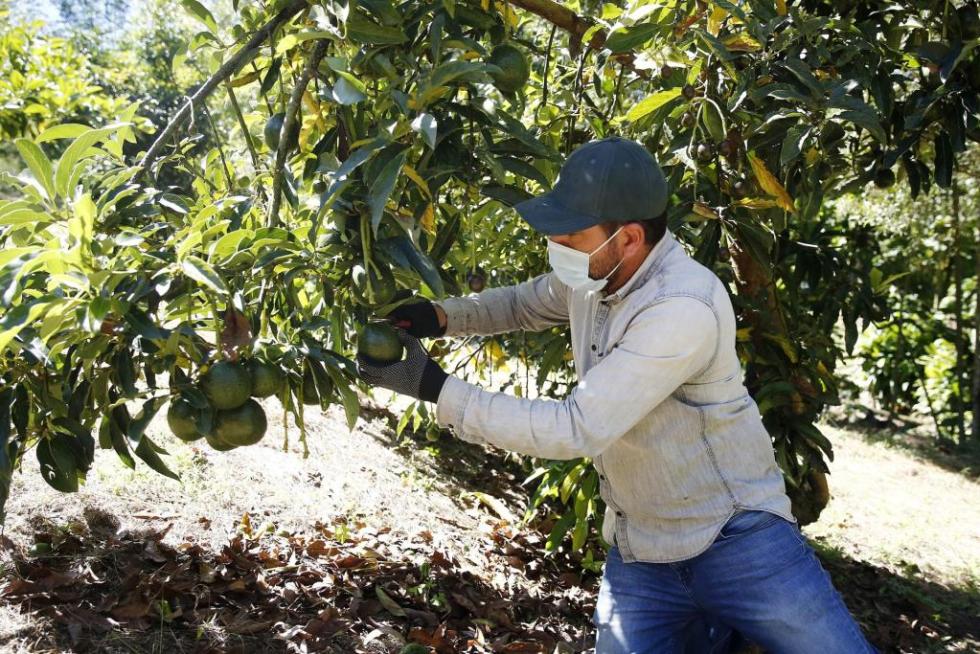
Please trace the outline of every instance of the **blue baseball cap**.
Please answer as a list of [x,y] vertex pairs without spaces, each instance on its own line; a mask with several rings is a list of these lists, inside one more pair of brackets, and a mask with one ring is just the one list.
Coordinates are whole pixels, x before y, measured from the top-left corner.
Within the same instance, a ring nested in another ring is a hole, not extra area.
[[549,192],[516,204],[514,208],[535,230],[547,235],[572,233],[608,221],[631,221],[652,219],[661,215],[667,207],[668,187],[663,173],[653,156],[642,145],[617,135],[583,144],[572,152],[562,167],[555,185]]

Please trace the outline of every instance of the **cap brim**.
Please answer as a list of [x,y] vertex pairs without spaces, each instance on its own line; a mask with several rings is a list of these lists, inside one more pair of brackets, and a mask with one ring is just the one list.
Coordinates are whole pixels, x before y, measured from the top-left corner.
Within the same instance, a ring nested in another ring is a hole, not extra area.
[[533,229],[546,235],[568,234],[579,231],[603,222],[590,215],[574,212],[559,204],[547,193],[518,203],[513,207],[519,214]]

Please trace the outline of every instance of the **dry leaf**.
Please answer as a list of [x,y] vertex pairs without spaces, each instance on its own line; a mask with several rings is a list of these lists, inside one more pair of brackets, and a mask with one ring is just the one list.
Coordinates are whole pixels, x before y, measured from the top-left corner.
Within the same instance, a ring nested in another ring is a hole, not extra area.
[[230,361],[237,361],[240,355],[239,350],[251,344],[252,339],[251,326],[247,318],[230,304],[224,313],[224,325],[219,337],[221,350]]
[[707,31],[714,36],[718,36],[723,21],[728,16],[728,12],[720,6],[715,5],[712,10],[708,18],[707,27]]
[[405,612],[380,586],[375,588],[376,595],[382,606],[391,614],[401,617],[405,617]]
[[694,202],[692,209],[693,213],[701,217],[708,219],[719,219],[718,214],[709,206],[701,202]]
[[755,38],[744,32],[739,33],[723,38],[722,43],[731,51],[752,52],[760,50],[762,46]]
[[778,206],[792,213],[796,213],[796,209],[792,198],[776,177],[767,169],[763,161],[757,157],[754,153],[748,153],[748,159],[753,172],[761,188],[772,197],[776,198]]

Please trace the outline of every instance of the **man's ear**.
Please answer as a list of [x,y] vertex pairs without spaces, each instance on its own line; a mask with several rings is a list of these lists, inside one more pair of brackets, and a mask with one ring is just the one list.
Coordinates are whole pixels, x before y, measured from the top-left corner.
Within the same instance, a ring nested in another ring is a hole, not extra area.
[[627,241],[623,247],[631,253],[642,249],[645,243],[645,231],[641,225],[635,222],[632,222],[625,225],[623,231],[627,236]]

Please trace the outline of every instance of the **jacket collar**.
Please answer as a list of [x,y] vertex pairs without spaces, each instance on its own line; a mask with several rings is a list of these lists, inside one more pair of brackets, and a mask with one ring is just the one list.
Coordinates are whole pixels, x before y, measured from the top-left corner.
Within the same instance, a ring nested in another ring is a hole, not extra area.
[[644,285],[660,268],[667,255],[678,245],[672,234],[668,229],[661,239],[648,254],[641,265],[620,289],[613,293],[600,298],[600,302],[617,303],[634,290]]

